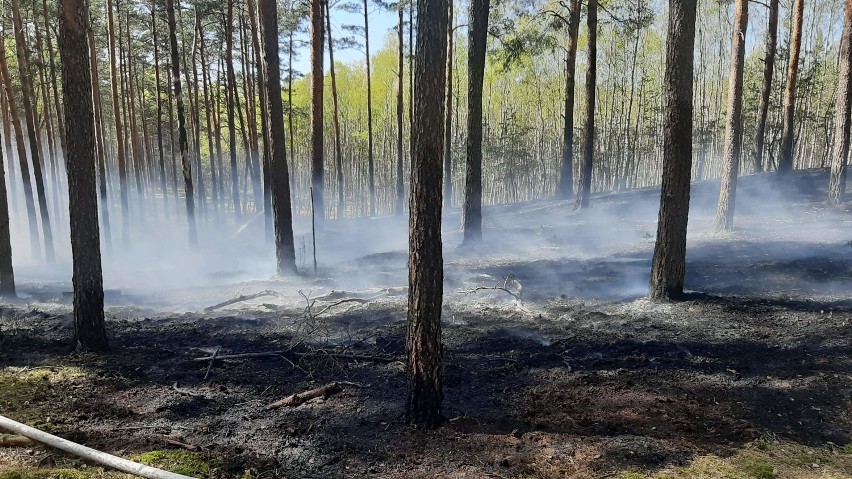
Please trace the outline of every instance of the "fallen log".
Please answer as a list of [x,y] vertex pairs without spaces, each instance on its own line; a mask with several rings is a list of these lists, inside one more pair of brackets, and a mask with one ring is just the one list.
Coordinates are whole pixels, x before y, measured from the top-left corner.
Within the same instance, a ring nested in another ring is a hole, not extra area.
[[268,405],[266,409],[276,409],[284,407],[296,407],[312,399],[321,397],[326,398],[343,390],[343,386],[363,387],[362,384],[340,381],[327,384],[323,386],[289,396]]
[[275,291],[270,290],[266,290],[254,294],[246,295],[240,295],[239,297],[231,299],[215,305],[211,306],[205,308],[204,311],[207,312],[213,311],[233,304],[258,298],[268,296],[281,296],[281,294]]
[[90,448],[44,432],[0,415],[0,428],[30,439],[100,465],[106,466],[120,471],[149,479],[195,479],[191,477],[174,473],[138,463]]
[[34,445],[35,441],[24,436],[18,435],[0,434],[0,447],[26,447]]

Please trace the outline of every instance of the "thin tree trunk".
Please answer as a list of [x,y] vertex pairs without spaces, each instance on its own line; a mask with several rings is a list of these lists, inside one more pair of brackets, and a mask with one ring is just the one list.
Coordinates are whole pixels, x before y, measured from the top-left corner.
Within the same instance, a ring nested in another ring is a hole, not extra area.
[[793,146],[795,133],[794,124],[796,84],[801,43],[804,6],[804,0],[794,0],[793,13],[793,30],[791,35],[790,50],[786,87],[784,97],[784,106],[783,129],[778,169],[778,173],[784,175],[792,172],[794,150]]
[[568,26],[568,44],[566,58],[566,71],[564,117],[563,142],[563,151],[560,172],[560,179],[558,191],[558,197],[565,199],[570,198],[573,193],[573,145],[575,86],[576,59],[577,51],[581,4],[581,0],[572,0],[570,16]]
[[191,166],[188,155],[188,146],[183,99],[181,89],[179,56],[177,42],[174,0],[166,0],[166,7],[169,29],[169,38],[171,53],[173,90],[177,108],[179,144],[185,191],[185,201],[189,231],[189,243],[195,245],[198,241],[194,209],[193,186],[191,172]]
[[[201,15],[196,13],[196,26],[199,42],[199,48],[202,76],[202,82],[205,116],[205,130],[207,138],[211,178],[211,201],[214,212],[218,217],[219,195],[218,182],[214,144],[214,127],[211,118],[211,109],[213,109],[213,104],[210,93],[210,76],[205,49],[204,33],[201,21]],[[218,137],[218,130],[215,135]],[[219,146],[217,138],[217,146]]]
[[416,90],[414,122],[412,130],[412,153],[409,210],[409,288],[406,344],[407,350],[408,394],[406,412],[407,421],[412,424],[434,428],[442,421],[441,408],[443,396],[442,383],[442,365],[441,318],[443,283],[443,268],[441,234],[442,170],[444,108],[447,55],[447,0],[417,0],[420,16],[415,64]]
[[843,200],[845,193],[847,165],[847,161],[850,145],[850,111],[852,107],[852,0],[846,0],[844,23],[840,49],[840,71],[838,76],[837,99],[835,117],[835,133],[831,164],[831,172],[828,195],[830,204],[838,204]]
[[400,216],[403,212],[405,191],[404,189],[403,172],[404,153],[403,144],[403,119],[404,105],[403,101],[404,79],[404,23],[403,8],[401,4],[397,6],[398,14],[398,26],[397,30],[398,50],[396,104],[397,126],[397,154],[396,177],[396,198],[395,213]]
[[[12,298],[16,297],[16,293],[12,257],[12,252],[10,228],[9,207],[6,186],[6,176],[3,156],[12,154],[7,148],[5,155],[0,150],[0,297],[7,298]],[[8,162],[12,165],[11,156]]]
[[[256,79],[258,94],[260,102],[261,136],[263,148],[262,157],[263,199],[265,232],[268,241],[274,238],[273,216],[271,198],[271,139],[269,135],[269,117],[267,93],[265,85],[267,73],[265,69],[266,65],[263,61],[261,48],[258,39],[257,29],[259,29],[256,10],[260,7],[253,0],[248,1],[250,23],[252,32],[252,39],[254,59],[256,66]],[[280,71],[279,74],[279,88],[277,93],[280,98]]]
[[372,98],[371,57],[369,39],[369,19],[368,0],[363,0],[364,28],[366,67],[367,93],[367,119],[368,141],[368,174],[370,201],[370,216],[376,216],[376,202],[374,152],[372,106]]
[[119,176],[119,185],[122,214],[122,240],[125,246],[130,245],[130,230],[129,203],[127,187],[127,177],[126,154],[124,147],[124,134],[120,112],[119,81],[116,61],[116,29],[113,11],[112,0],[107,0],[106,6],[108,23],[108,35],[110,68],[113,114],[116,139],[117,157]]
[[729,77],[728,96],[723,173],[721,181],[721,187],[716,220],[716,229],[728,231],[733,229],[737,182],[741,154],[743,130],[742,125],[743,78],[745,47],[745,39],[748,23],[748,0],[735,0],[731,61]]
[[686,247],[692,155],[693,93],[693,68],[696,10],[697,0],[669,0],[669,11],[668,34],[666,42],[666,63],[664,84],[663,141],[664,160],[657,234],[652,264],[649,298],[654,300],[675,299],[682,296],[685,273]]
[[581,183],[576,202],[575,209],[584,209],[589,207],[594,160],[595,130],[595,116],[597,53],[597,16],[598,0],[589,0],[587,20],[588,32],[588,61],[586,80],[586,115],[584,128],[583,165],[581,172]]
[[240,221],[242,215],[239,190],[239,178],[237,165],[236,138],[236,132],[233,96],[236,82],[233,64],[233,0],[228,0],[225,30],[226,40],[225,54],[226,56],[225,60],[227,71],[227,84],[226,88],[227,94],[227,115],[229,135],[230,170],[232,198],[235,215],[238,222]]
[[27,128],[32,163],[40,214],[46,259],[50,264],[55,260],[52,233],[44,183],[41,158],[41,153],[37,135],[40,130],[36,121],[33,100],[34,100],[27,49],[24,38],[24,32],[18,4],[18,0],[11,0],[13,23],[22,95],[22,102]]
[[[454,0],[448,0],[448,27],[447,50],[447,74],[445,108],[444,166],[444,206],[449,208],[453,207],[453,127],[453,71],[454,37],[455,30],[454,23]],[[403,57],[402,33],[400,33],[400,57]],[[403,87],[402,82],[403,74],[402,67],[400,66],[400,91]],[[402,119],[398,118],[399,128],[402,132]],[[402,6],[400,6],[400,25],[402,25]],[[400,65],[402,64],[402,59],[400,59]]]
[[325,2],[325,16],[329,56],[329,63],[331,82],[331,88],[333,104],[333,120],[335,139],[335,161],[337,172],[337,185],[338,201],[336,217],[341,220],[344,216],[344,182],[339,115],[339,107],[334,58],[334,53],[330,19],[330,14],[328,2]]
[[94,114],[91,97],[92,89],[87,31],[88,27],[88,3],[84,0],[61,0],[60,7],[58,40],[61,60],[65,123],[68,127],[68,169],[69,203],[73,265],[75,343],[78,349],[100,351],[109,348],[104,319],[104,302],[96,191]]
[[468,127],[465,189],[463,215],[463,244],[478,243],[482,238],[482,139],[483,135],[482,114],[482,95],[488,28],[489,0],[471,0],[470,6],[468,66]]
[[323,63],[324,23],[324,0],[310,0],[311,34],[311,146],[312,163],[311,182],[313,190],[314,208],[317,219],[317,227],[322,230],[325,217],[324,194],[324,161],[323,142],[324,138],[323,125],[323,99],[324,67]]
[[95,134],[99,185],[98,183],[99,193],[100,219],[103,225],[102,235],[108,252],[112,252],[112,244],[109,208],[109,199],[107,193],[108,178],[106,168],[105,140],[103,132],[103,123],[97,53],[95,46],[93,30],[90,25],[87,34],[90,64],[90,76],[92,84],[93,110],[95,122]]
[[763,158],[765,138],[766,123],[772,89],[772,82],[775,65],[778,21],[779,0],[769,0],[769,8],[768,27],[766,36],[763,78],[759,108],[758,113],[758,120],[755,135],[755,145],[753,154],[755,173],[763,172]]

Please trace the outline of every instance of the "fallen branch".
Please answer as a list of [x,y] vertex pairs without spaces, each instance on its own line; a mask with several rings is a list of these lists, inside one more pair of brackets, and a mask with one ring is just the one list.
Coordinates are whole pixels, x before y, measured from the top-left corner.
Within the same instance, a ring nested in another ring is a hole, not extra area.
[[131,461],[96,450],[61,438],[17,422],[0,415],[0,427],[6,430],[68,453],[86,460],[124,472],[149,479],[194,479],[189,476],[181,475]]
[[246,295],[241,295],[237,297],[212,306],[206,307],[203,311],[208,312],[213,311],[233,304],[258,298],[268,296],[281,296],[281,294],[275,291],[269,290],[265,290],[254,294]]
[[201,394],[195,393],[186,389],[179,388],[177,383],[176,381],[173,385],[173,390],[179,393],[180,394],[187,395],[193,397],[205,397]]
[[[314,352],[296,352],[280,350],[279,351],[259,352],[255,352],[226,355],[218,355],[215,359],[221,360],[232,359],[247,359],[277,357],[284,357],[290,355],[300,357],[309,357],[322,355],[342,359],[360,360],[390,363],[396,361],[396,358],[391,357],[356,354],[350,354],[321,350]],[[211,356],[193,358],[193,362],[201,362],[210,361],[215,358]]]
[[173,446],[191,451],[196,451],[200,449],[200,447],[196,445],[185,443],[172,439],[166,438],[165,441],[168,445],[172,445]]
[[[505,292],[513,297],[520,302],[522,299],[522,286],[520,282],[511,275],[507,275],[504,279],[501,285],[489,287],[480,286],[469,290],[460,290],[456,292],[460,294],[473,294],[479,291],[488,290]],[[507,287],[510,280],[517,288],[517,292],[512,291]]]
[[31,439],[24,436],[18,435],[0,434],[0,446],[5,447],[25,447],[34,445],[36,443]]
[[333,382],[323,386],[292,395],[268,405],[266,409],[276,409],[284,407],[296,407],[312,399],[322,397],[327,398],[334,394],[341,392],[344,386],[365,387],[359,383],[343,382]]

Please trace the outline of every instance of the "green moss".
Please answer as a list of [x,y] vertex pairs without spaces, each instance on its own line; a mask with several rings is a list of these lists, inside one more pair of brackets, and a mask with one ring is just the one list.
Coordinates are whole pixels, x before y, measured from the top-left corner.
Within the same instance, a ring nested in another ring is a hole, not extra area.
[[36,469],[32,470],[17,470],[0,472],[0,479],[89,479],[93,476],[90,473],[72,469]]
[[757,458],[748,458],[741,460],[740,467],[748,476],[757,479],[773,479],[778,476],[774,467],[763,459]]
[[211,474],[209,473],[218,466],[217,462],[213,459],[199,453],[181,450],[157,450],[140,454],[130,459],[134,460],[143,464],[163,469],[171,472],[196,477],[205,477]]
[[846,454],[852,454],[852,443],[848,444],[843,447],[843,452]]
[[646,475],[636,472],[626,472],[628,473],[623,473],[621,477],[623,479],[644,479]]
[[31,369],[10,367],[0,370],[0,410],[10,417],[19,421],[40,429],[50,432],[52,428],[50,424],[45,423],[45,415],[42,410],[43,406],[66,396],[63,392],[64,386],[73,381],[84,376],[83,372],[77,368],[65,367]]

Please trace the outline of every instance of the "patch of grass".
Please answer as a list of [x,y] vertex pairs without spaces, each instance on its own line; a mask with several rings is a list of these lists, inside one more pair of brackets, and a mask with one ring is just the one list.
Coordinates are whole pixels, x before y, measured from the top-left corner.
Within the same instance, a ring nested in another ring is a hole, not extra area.
[[775,467],[759,456],[752,458],[741,458],[738,465],[740,469],[750,477],[757,479],[773,479],[777,477],[777,473]]
[[196,477],[204,477],[209,476],[212,470],[216,469],[219,465],[217,461],[200,453],[181,450],[157,450],[136,455],[130,459],[143,464],[163,469],[175,473]]
[[88,479],[92,478],[92,474],[88,472],[72,469],[34,469],[32,470],[16,470],[0,472],[0,479]]
[[621,475],[621,479],[645,479],[645,475],[637,472],[628,472]]
[[846,454],[852,454],[852,443],[848,444],[843,447],[843,452]]

